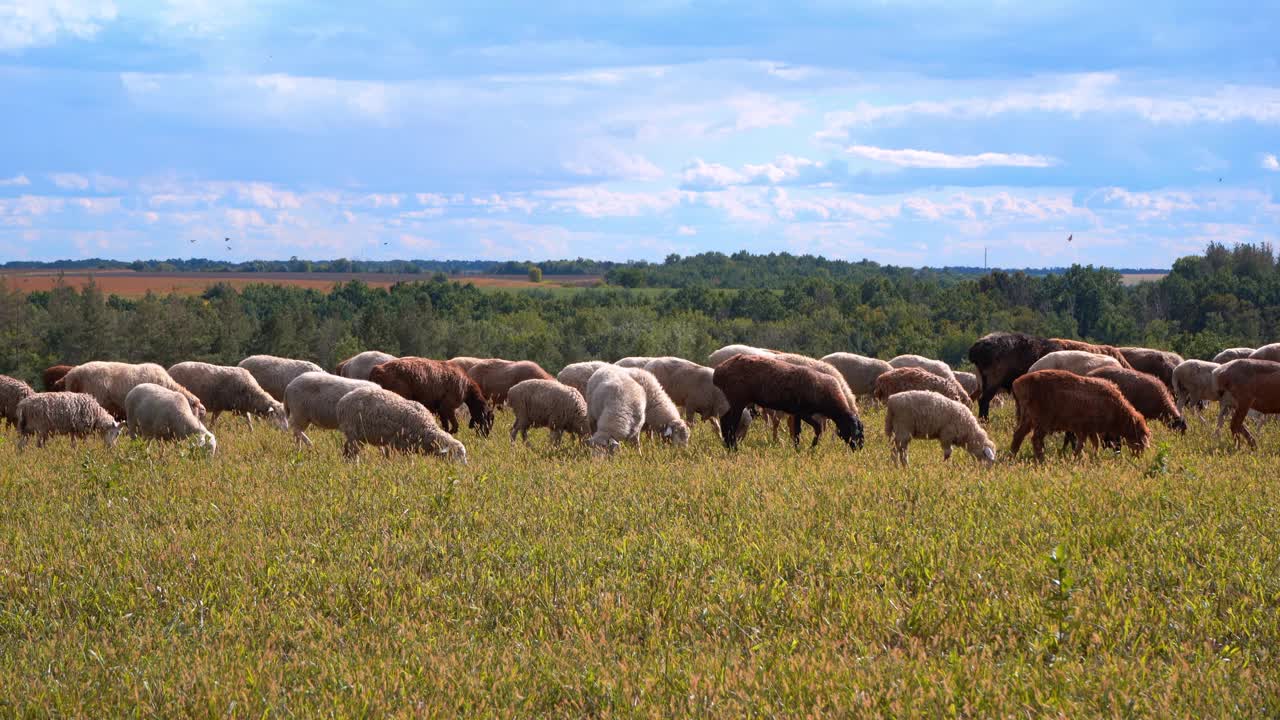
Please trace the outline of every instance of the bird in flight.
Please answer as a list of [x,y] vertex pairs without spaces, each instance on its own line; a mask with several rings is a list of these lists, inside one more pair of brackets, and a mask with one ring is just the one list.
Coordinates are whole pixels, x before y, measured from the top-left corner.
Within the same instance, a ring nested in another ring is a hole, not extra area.
[[1073,238],[1073,234],[1069,234],[1068,240],[1066,241],[1071,242],[1072,242]]

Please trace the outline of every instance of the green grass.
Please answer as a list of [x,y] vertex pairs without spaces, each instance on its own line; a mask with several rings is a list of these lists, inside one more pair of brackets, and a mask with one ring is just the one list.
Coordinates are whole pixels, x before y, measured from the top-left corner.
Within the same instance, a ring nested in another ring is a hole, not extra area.
[[[111,450],[62,442],[18,456],[9,430],[0,444],[0,715],[140,716],[565,715],[881,715],[1221,717],[1280,713],[1280,565],[1276,428],[1266,429],[1259,454],[1238,453],[1197,425],[1186,439],[1157,431],[1167,455],[1006,462],[986,471],[962,452],[944,466],[936,443],[913,442],[911,469],[893,467],[878,412],[869,412],[867,448],[855,455],[828,438],[815,453],[767,444],[757,432],[742,452],[728,456],[704,425],[688,450],[652,447],[599,460],[574,447],[552,452],[540,430],[532,448],[509,447],[504,429],[485,441],[464,430],[470,466],[367,452],[358,467],[341,461],[337,434],[315,431],[316,451],[298,454],[282,433],[223,420],[219,458],[132,442]],[[1008,445],[1011,410],[1006,407],[993,426],[998,445]]]

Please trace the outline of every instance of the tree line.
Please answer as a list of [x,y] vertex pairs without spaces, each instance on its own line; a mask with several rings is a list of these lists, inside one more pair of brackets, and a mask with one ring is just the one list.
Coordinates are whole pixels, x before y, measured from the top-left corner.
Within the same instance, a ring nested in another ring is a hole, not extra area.
[[[149,294],[139,299],[105,295],[92,283],[81,289],[64,285],[25,294],[0,283],[0,372],[33,381],[48,365],[102,359],[168,364],[191,359],[232,365],[249,354],[264,353],[311,359],[327,368],[363,349],[380,349],[394,354],[439,357],[469,355],[532,359],[553,371],[576,360],[634,355],[677,355],[698,360],[724,344],[739,342],[820,356],[838,350],[885,357],[911,351],[962,365],[972,340],[994,329],[1172,349],[1188,357],[1209,358],[1226,346],[1256,346],[1280,339],[1280,273],[1269,245],[1213,246],[1202,255],[1180,258],[1165,278],[1127,288],[1117,270],[1076,265],[1054,274],[997,271],[974,275],[854,264],[835,273],[815,260],[777,260],[777,256],[746,256],[733,261],[738,269],[707,279],[694,273],[662,290],[639,290],[615,284],[578,290],[486,290],[440,275],[379,289],[351,280],[325,292],[266,283],[237,289],[220,283],[200,295]],[[699,259],[709,274],[719,260]],[[670,273],[687,273],[676,260]]]

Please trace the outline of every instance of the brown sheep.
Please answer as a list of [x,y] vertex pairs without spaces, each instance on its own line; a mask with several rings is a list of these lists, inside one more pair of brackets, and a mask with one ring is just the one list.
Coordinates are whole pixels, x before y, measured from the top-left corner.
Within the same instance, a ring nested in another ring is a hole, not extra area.
[[1280,413],[1280,363],[1267,360],[1251,359],[1238,359],[1228,363],[1214,374],[1218,389],[1223,395],[1230,394],[1237,404],[1231,422],[1231,430],[1237,442],[1241,436],[1248,442],[1251,448],[1257,449],[1256,441],[1244,423],[1251,409],[1262,414]]
[[1047,435],[1057,432],[1072,433],[1077,439],[1075,446],[1077,457],[1082,452],[1084,439],[1090,439],[1096,448],[1102,436],[1115,436],[1121,438],[1135,455],[1141,453],[1149,444],[1150,432],[1141,414],[1128,402],[1115,384],[1098,378],[1084,377],[1062,370],[1044,370],[1024,375],[1013,383],[1013,392],[1017,405],[1017,423],[1009,455],[1016,456],[1027,434],[1032,433],[1032,445],[1037,460],[1044,461],[1044,440]]
[[479,386],[486,398],[493,402],[496,407],[503,407],[510,388],[522,381],[532,379],[554,380],[555,378],[533,361],[512,361],[500,359],[488,359],[475,364],[466,372]]
[[1119,350],[1134,370],[1157,377],[1171,393],[1173,389],[1173,372],[1176,367],[1183,362],[1185,358],[1173,352],[1139,347],[1121,347]]
[[836,424],[838,436],[854,450],[861,448],[863,441],[863,425],[857,414],[849,405],[843,385],[831,376],[769,356],[743,354],[730,357],[715,368],[713,381],[730,402],[728,412],[720,418],[722,439],[728,449],[736,448],[738,440],[737,430],[744,409],[753,404],[791,415],[791,433],[793,442],[798,449],[801,420],[815,430],[814,447],[818,442],[823,428],[816,415],[828,418]]
[[64,390],[62,379],[76,366],[68,365],[55,365],[45,369],[42,373],[42,383],[45,392],[53,392]]
[[1187,426],[1169,390],[1154,376],[1141,371],[1110,367],[1103,367],[1090,372],[1087,376],[1107,380],[1116,384],[1126,399],[1149,421],[1160,421],[1171,429],[1185,434]]
[[374,367],[370,372],[369,380],[405,398],[419,403],[440,417],[440,425],[447,432],[455,435],[459,428],[455,413],[458,407],[465,404],[471,417],[469,426],[481,436],[488,436],[494,422],[493,410],[486,402],[480,387],[458,366],[448,362],[416,357],[407,357],[392,360]]
[[918,367],[905,367],[895,369],[880,375],[875,382],[874,398],[882,404],[894,394],[910,390],[924,390],[936,392],[950,399],[969,406],[970,398],[957,381],[950,381],[940,376]]
[[968,358],[976,367],[976,371],[981,383],[982,393],[978,400],[980,418],[984,419],[988,417],[991,400],[1002,390],[1011,391],[1013,382],[1026,373],[1035,362],[1048,353],[1060,350],[1081,350],[1115,357],[1122,367],[1131,368],[1126,359],[1113,347],[1096,345],[1072,340],[1044,338],[1021,333],[995,332],[980,338],[969,349]]

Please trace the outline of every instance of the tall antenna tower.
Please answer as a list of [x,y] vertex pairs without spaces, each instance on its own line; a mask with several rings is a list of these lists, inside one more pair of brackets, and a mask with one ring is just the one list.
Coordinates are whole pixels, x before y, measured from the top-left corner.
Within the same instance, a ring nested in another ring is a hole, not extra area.
[[988,246],[984,246],[984,270],[988,268],[987,247]]

